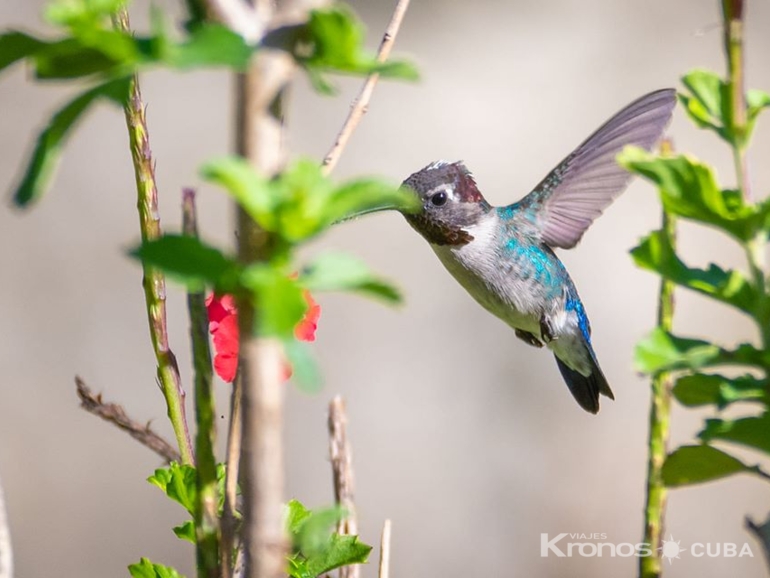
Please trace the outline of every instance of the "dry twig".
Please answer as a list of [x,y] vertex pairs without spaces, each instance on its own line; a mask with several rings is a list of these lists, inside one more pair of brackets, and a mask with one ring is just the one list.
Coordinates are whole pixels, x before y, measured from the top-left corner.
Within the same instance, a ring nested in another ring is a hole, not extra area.
[[179,462],[181,458],[180,454],[172,445],[151,429],[149,423],[143,424],[131,419],[120,405],[112,403],[105,403],[102,399],[101,394],[94,394],[81,378],[76,375],[75,380],[78,396],[81,401],[81,407],[90,413],[94,414],[111,423],[127,433],[132,437],[162,457],[167,462]]
[[[351,106],[349,114],[334,143],[323,160],[323,172],[328,175],[335,167],[352,134],[363,116],[367,111],[374,89],[379,79],[379,74],[375,73],[367,77],[356,99]],[[409,0],[398,0],[397,4],[378,50],[377,60],[381,63],[387,60],[409,4]]]
[[[339,396],[335,396],[329,405],[329,414],[328,421],[330,456],[332,468],[335,497],[336,503],[345,510],[346,516],[339,521],[337,530],[340,535],[357,535],[357,523],[354,499],[354,480],[351,450],[347,435],[347,418],[344,400]],[[339,571],[340,578],[358,578],[360,574],[360,565],[351,565],[341,567]]]
[[386,519],[383,526],[380,548],[380,554],[378,578],[389,578],[390,556],[391,534],[391,520]]

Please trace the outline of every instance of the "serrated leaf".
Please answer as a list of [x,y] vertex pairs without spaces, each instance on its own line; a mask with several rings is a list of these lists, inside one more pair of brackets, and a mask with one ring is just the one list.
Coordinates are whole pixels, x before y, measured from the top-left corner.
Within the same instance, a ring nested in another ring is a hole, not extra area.
[[329,544],[319,553],[308,558],[307,567],[310,575],[317,576],[343,566],[366,563],[372,547],[359,541],[358,536],[341,535],[336,533],[331,536]]
[[285,524],[288,532],[293,537],[297,536],[303,523],[312,514],[302,503],[295,499],[292,499],[287,503],[285,516],[286,520]]
[[706,420],[706,427],[697,435],[705,442],[716,440],[728,441],[746,446],[770,454],[770,414],[766,413],[759,417],[750,417],[733,420],[711,419]]
[[33,154],[20,183],[14,193],[14,201],[17,206],[24,207],[40,199],[49,185],[67,139],[75,125],[95,101],[102,99],[121,105],[127,97],[129,88],[129,78],[123,78],[107,82],[90,89],[73,100],[54,115],[48,125],[38,137]]
[[297,553],[288,558],[287,563],[287,572],[290,578],[316,578],[316,576],[310,573],[307,562],[302,555]]
[[235,289],[240,267],[236,261],[215,248],[204,243],[197,238],[184,235],[174,235],[168,234],[155,240],[145,242],[130,252],[132,256],[140,260],[147,265],[159,269],[187,286],[190,291],[202,291],[207,285],[225,293]]
[[195,544],[196,540],[195,526],[193,520],[189,520],[184,523],[180,525],[173,528],[172,529],[175,535],[182,540]]
[[681,446],[667,456],[662,469],[662,477],[665,484],[670,487],[675,487],[706,482],[714,480],[738,473],[752,471],[752,469],[736,458],[722,451],[707,445]]
[[735,402],[746,401],[767,401],[767,388],[766,381],[748,375],[732,378],[728,378],[721,375],[698,374],[680,377],[673,388],[672,392],[675,398],[682,404],[688,407],[696,407],[713,404],[722,409]]
[[284,341],[284,351],[291,367],[292,371],[291,379],[295,382],[300,389],[309,393],[313,393],[317,392],[321,389],[323,382],[320,370],[308,344],[292,339]]
[[91,30],[81,36],[64,39],[50,43],[36,52],[33,56],[36,76],[42,79],[70,79],[93,75],[100,73],[106,76],[125,76],[133,73],[143,56],[138,42],[127,33],[115,30]]
[[633,249],[631,253],[636,264],[641,267],[658,273],[664,278],[682,286],[712,297],[752,315],[760,298],[748,280],[738,271],[725,271],[712,263],[707,270],[687,267],[675,253],[667,235],[660,231],[655,231],[642,240],[639,246]]
[[127,566],[132,578],[184,578],[184,576],[180,574],[173,568],[153,563],[149,560],[145,558],[141,558],[140,562]]
[[197,490],[196,485],[197,477],[197,473],[194,467],[189,465],[183,465],[173,462],[166,468],[160,468],[155,470],[154,474],[149,477],[147,481],[161,489],[169,498],[175,501],[184,507],[190,515],[194,515]]
[[256,330],[259,335],[275,337],[285,340],[293,338],[294,329],[308,309],[308,305],[303,294],[303,289],[296,280],[288,277],[285,271],[270,264],[258,263],[246,267],[241,276],[241,285],[251,292],[255,303],[255,307],[259,312]]
[[718,227],[742,241],[750,240],[760,222],[759,213],[754,206],[746,204],[739,192],[731,190],[719,190],[712,168],[686,155],[670,157],[657,157],[638,147],[626,147],[618,158],[618,162],[634,173],[640,174],[658,186],[664,207],[669,212],[682,217]]
[[670,334],[656,327],[649,336],[638,342],[635,353],[635,363],[638,370],[646,373],[653,374],[663,371],[692,370],[723,365],[742,365],[755,366],[761,368],[770,361],[768,354],[748,344],[742,344],[733,350],[728,350],[706,341],[679,337]]
[[328,253],[320,256],[304,270],[301,279],[302,283],[311,291],[346,291],[357,292],[382,299],[392,303],[398,303],[401,299],[400,293],[392,285],[373,275],[365,263],[349,255],[340,253]]
[[29,57],[33,55],[40,49],[47,44],[25,33],[17,31],[11,31],[0,35],[0,72],[14,63],[18,61]]

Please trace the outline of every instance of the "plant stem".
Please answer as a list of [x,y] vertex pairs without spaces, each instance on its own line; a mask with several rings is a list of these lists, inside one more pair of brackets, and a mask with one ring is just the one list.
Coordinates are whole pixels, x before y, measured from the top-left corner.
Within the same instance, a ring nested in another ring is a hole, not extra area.
[[746,139],[747,119],[745,98],[743,48],[743,34],[744,0],[722,0],[724,47],[728,65],[729,115],[729,124],[734,135],[733,148],[738,186],[747,201],[752,201],[752,195],[749,184],[747,159],[746,154]]
[[[341,396],[336,395],[329,405],[328,425],[330,458],[332,467],[335,498],[336,504],[345,510],[345,516],[338,521],[337,532],[341,535],[357,535],[357,518],[354,498],[355,490],[351,448],[347,434],[347,419],[345,403]],[[360,565],[355,565],[342,566],[339,570],[339,578],[360,578]]]
[[[649,545],[652,551],[649,556],[639,556],[639,578],[657,578],[661,576],[662,570],[661,548],[663,536],[667,490],[662,478],[662,470],[667,454],[670,425],[670,416],[672,377],[668,372],[661,372],[652,377],[651,390],[651,400],[649,417],[648,452],[648,462],[646,484],[645,521],[643,542]],[[661,281],[658,302],[658,326],[669,333],[672,329],[674,308],[674,283],[665,279]],[[664,210],[662,216],[662,230],[674,250],[676,242],[676,224],[674,216]],[[671,155],[671,144],[665,140],[661,145],[661,154]]]
[[[165,277],[161,272],[143,264],[143,285],[151,339],[157,363],[157,375],[167,406],[168,415],[172,425],[183,463],[191,464],[195,461],[187,422],[184,402],[185,396],[176,359],[168,344]],[[129,99],[124,108],[136,181],[138,198],[137,202],[142,242],[157,239],[162,235],[158,206],[158,196],[154,172],[154,162],[150,149],[144,104],[142,100],[138,78],[134,76],[131,82]],[[129,17],[125,8],[121,8],[113,17],[113,25],[118,29],[126,32],[130,31]]]
[[[196,438],[197,478],[197,491],[195,508],[196,556],[198,574],[199,578],[217,578],[220,574],[219,546],[220,532],[218,513],[218,496],[216,458],[214,452],[216,436],[216,411],[212,385],[213,373],[208,331],[208,318],[205,302],[205,296],[203,292],[193,293],[187,294],[194,373],[197,432]],[[183,233],[193,238],[198,236],[194,191],[188,189],[183,192]]]
[[[241,297],[237,302],[240,334],[241,422],[243,427],[240,470],[243,495],[243,527],[247,578],[278,578],[284,576],[288,543],[283,524],[283,498],[284,472],[282,431],[284,386],[281,378],[284,355],[282,345],[276,340],[254,335],[259,312],[254,303]],[[295,62],[286,51],[266,51],[257,52],[248,71],[238,77],[237,96],[237,152],[250,161],[259,172],[268,177],[275,175],[284,165],[282,103],[283,93],[295,70]],[[237,212],[237,235],[239,261],[244,264],[270,260],[274,249],[272,236],[260,229],[250,216],[239,208]],[[271,3],[264,0],[256,11],[265,18],[273,18]]]

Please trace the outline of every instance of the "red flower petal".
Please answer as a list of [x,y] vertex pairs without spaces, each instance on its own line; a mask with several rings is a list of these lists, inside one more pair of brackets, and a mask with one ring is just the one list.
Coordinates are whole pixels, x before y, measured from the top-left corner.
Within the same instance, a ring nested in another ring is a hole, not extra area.
[[232,382],[237,374],[239,346],[239,335],[237,313],[232,296],[228,295],[220,296],[212,295],[206,300],[206,304],[209,320],[209,331],[212,335],[215,354],[213,363],[215,372],[223,381]]
[[[215,354],[213,363],[215,372],[223,381],[232,382],[235,378],[238,366],[239,342],[239,334],[237,312],[233,297],[229,295],[218,295],[212,294],[206,300],[209,323],[209,332],[211,333]],[[308,305],[308,309],[302,319],[295,328],[295,336],[298,340],[310,342],[314,341],[320,314],[320,307],[314,300],[309,292],[305,290],[304,297]],[[283,380],[286,381],[292,376],[292,370],[291,365],[285,362]]]
[[304,297],[308,305],[308,309],[302,319],[295,328],[295,337],[299,340],[309,342],[315,341],[316,337],[315,335],[321,311],[320,306],[313,299],[309,291],[304,291]]

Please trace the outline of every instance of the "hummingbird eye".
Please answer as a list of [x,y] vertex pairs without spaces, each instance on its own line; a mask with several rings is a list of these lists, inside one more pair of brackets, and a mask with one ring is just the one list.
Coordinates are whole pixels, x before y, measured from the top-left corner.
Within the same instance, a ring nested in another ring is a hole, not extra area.
[[448,196],[446,191],[439,191],[432,196],[430,200],[433,205],[438,206],[442,206],[447,202]]

